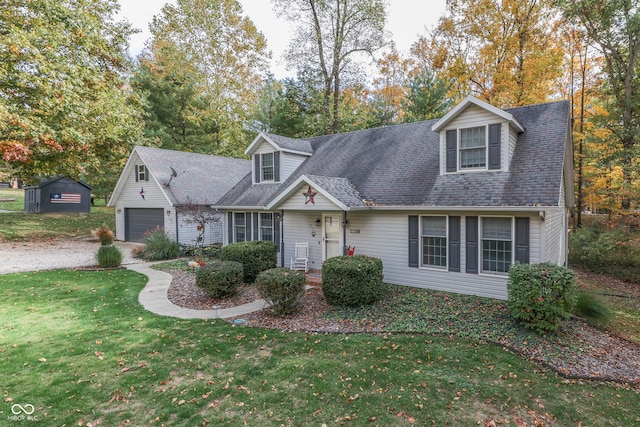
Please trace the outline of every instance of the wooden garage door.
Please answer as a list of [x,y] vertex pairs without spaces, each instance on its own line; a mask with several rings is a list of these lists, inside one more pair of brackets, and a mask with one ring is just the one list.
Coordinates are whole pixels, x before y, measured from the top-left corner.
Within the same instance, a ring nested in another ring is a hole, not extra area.
[[164,209],[127,208],[125,211],[125,241],[138,242],[143,240],[147,231],[152,231],[158,227],[164,227]]

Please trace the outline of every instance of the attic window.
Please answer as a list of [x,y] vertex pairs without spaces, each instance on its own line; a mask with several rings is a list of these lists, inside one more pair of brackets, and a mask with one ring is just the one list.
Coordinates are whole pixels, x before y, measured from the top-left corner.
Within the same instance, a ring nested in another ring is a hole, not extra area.
[[148,170],[145,165],[136,165],[135,169],[136,173],[136,182],[143,181],[148,181],[149,179],[149,175]]
[[480,126],[478,127],[460,129],[460,145],[459,149],[460,153],[460,169],[486,168],[486,126]]

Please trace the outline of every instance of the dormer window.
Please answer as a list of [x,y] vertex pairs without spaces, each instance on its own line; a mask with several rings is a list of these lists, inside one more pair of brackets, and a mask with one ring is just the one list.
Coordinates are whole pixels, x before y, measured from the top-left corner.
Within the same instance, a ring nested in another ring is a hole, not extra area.
[[502,162],[501,157],[501,123],[480,126],[468,128],[450,129],[446,131],[446,173],[480,170],[500,170]]
[[274,181],[274,164],[273,153],[266,153],[261,155],[261,162],[262,166],[261,169],[262,176],[261,181]]
[[280,152],[276,151],[275,152],[263,153],[254,155],[254,164],[255,168],[254,173],[254,177],[255,183],[267,182],[266,183],[280,182]]
[[486,168],[486,127],[482,126],[469,128],[460,129],[460,145],[459,149],[460,161],[460,169],[471,169]]

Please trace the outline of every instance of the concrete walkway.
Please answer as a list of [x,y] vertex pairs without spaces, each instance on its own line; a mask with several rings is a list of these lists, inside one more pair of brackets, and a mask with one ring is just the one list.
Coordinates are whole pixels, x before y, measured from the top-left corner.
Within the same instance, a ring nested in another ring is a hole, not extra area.
[[253,302],[230,308],[214,310],[197,310],[180,307],[172,303],[168,298],[168,290],[172,280],[171,274],[159,270],[151,269],[152,263],[143,263],[141,264],[129,264],[124,266],[130,270],[135,271],[148,277],[148,281],[145,287],[139,294],[139,301],[146,310],[159,315],[187,319],[203,319],[226,318],[234,317],[261,310],[270,306],[264,299],[257,300]]

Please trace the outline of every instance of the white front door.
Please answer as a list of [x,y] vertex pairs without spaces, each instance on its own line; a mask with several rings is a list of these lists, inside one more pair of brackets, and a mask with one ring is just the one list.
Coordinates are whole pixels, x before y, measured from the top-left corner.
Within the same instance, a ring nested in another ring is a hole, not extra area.
[[338,214],[323,214],[323,261],[330,258],[343,255],[342,250],[343,243],[342,243],[341,220],[341,214],[337,213]]

